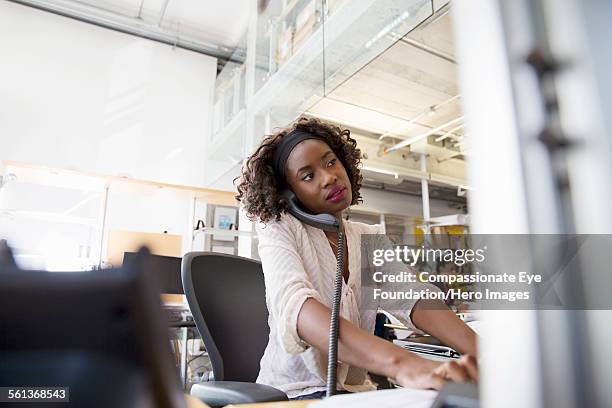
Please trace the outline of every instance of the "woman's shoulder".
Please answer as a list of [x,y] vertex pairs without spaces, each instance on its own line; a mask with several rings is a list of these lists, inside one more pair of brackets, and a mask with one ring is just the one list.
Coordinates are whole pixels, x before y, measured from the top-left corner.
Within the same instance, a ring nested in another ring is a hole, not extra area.
[[[281,215],[280,220],[272,220],[265,223],[258,222],[256,225],[256,230],[259,236],[271,236],[290,233],[293,235],[297,235],[299,231],[302,231],[306,229],[305,225],[291,214],[285,213]],[[378,224],[373,225],[364,223],[345,220],[345,225],[349,227],[354,233],[361,234],[380,234],[383,232],[382,225]]]
[[356,222],[348,220],[346,222],[350,227],[354,231],[359,234],[382,234],[382,225],[378,224],[367,224],[360,222]]
[[297,230],[301,227],[301,222],[291,215],[286,213],[283,213],[278,220],[271,220],[265,223],[261,222],[257,222],[255,226],[256,231],[259,236],[266,236],[284,234],[291,233],[295,234]]

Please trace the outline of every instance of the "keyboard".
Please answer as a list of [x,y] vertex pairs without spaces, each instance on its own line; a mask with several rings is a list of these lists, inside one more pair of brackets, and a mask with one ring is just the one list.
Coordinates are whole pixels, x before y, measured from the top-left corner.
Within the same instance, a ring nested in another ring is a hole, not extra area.
[[182,307],[170,306],[164,305],[163,309],[166,315],[166,321],[169,323],[185,322],[189,322],[193,321],[193,316],[188,308]]
[[434,344],[429,344],[421,342],[412,341],[408,340],[394,340],[393,343],[409,351],[428,356],[434,357],[435,359],[439,358],[444,359],[457,359],[461,356],[458,352],[451,348],[446,346]]
[[470,383],[448,383],[443,386],[431,407],[432,408],[480,408],[478,390],[477,385]]

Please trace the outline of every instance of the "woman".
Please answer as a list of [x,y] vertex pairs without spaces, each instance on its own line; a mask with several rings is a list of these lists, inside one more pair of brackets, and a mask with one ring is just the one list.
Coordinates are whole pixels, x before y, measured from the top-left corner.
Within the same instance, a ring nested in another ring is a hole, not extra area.
[[[246,161],[238,187],[237,199],[242,202],[250,219],[258,222],[259,252],[265,277],[267,306],[269,311],[270,338],[262,360],[258,382],[273,386],[286,392],[290,398],[321,398],[324,394],[327,371],[326,364],[332,288],[336,267],[337,233],[329,233],[301,222],[289,213],[283,189],[291,189],[307,211],[314,214],[329,213],[341,220],[341,212],[360,201],[361,176],[359,170],[360,152],[349,132],[314,119],[301,118],[291,126],[263,139],[257,151]],[[477,379],[476,352],[476,337],[473,331],[438,301],[407,301],[398,317],[407,326],[427,332],[464,354],[460,360],[446,363],[434,362],[420,357],[373,335],[377,310],[361,305],[361,234],[381,234],[380,227],[343,220],[342,227],[346,237],[338,347],[338,390],[361,391],[375,388],[368,378],[367,372],[383,375],[406,387],[439,389],[447,380],[462,382]]]

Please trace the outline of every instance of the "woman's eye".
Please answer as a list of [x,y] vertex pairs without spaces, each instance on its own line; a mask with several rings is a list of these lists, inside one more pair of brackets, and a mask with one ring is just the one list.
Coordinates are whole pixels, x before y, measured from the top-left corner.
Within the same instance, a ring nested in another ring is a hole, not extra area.
[[333,159],[328,163],[328,167],[330,167],[334,165],[335,165],[335,164],[337,160],[338,159]]
[[313,173],[309,173],[305,175],[302,179],[304,181],[308,181],[313,178]]

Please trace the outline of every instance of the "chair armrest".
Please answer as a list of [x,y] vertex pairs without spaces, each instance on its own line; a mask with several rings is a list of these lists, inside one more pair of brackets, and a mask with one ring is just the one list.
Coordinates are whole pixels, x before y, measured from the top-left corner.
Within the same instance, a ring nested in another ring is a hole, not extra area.
[[237,404],[280,401],[287,401],[288,399],[285,393],[273,387],[261,384],[245,382],[223,381],[210,381],[192,385],[190,394],[213,408],[220,407],[231,404]]

